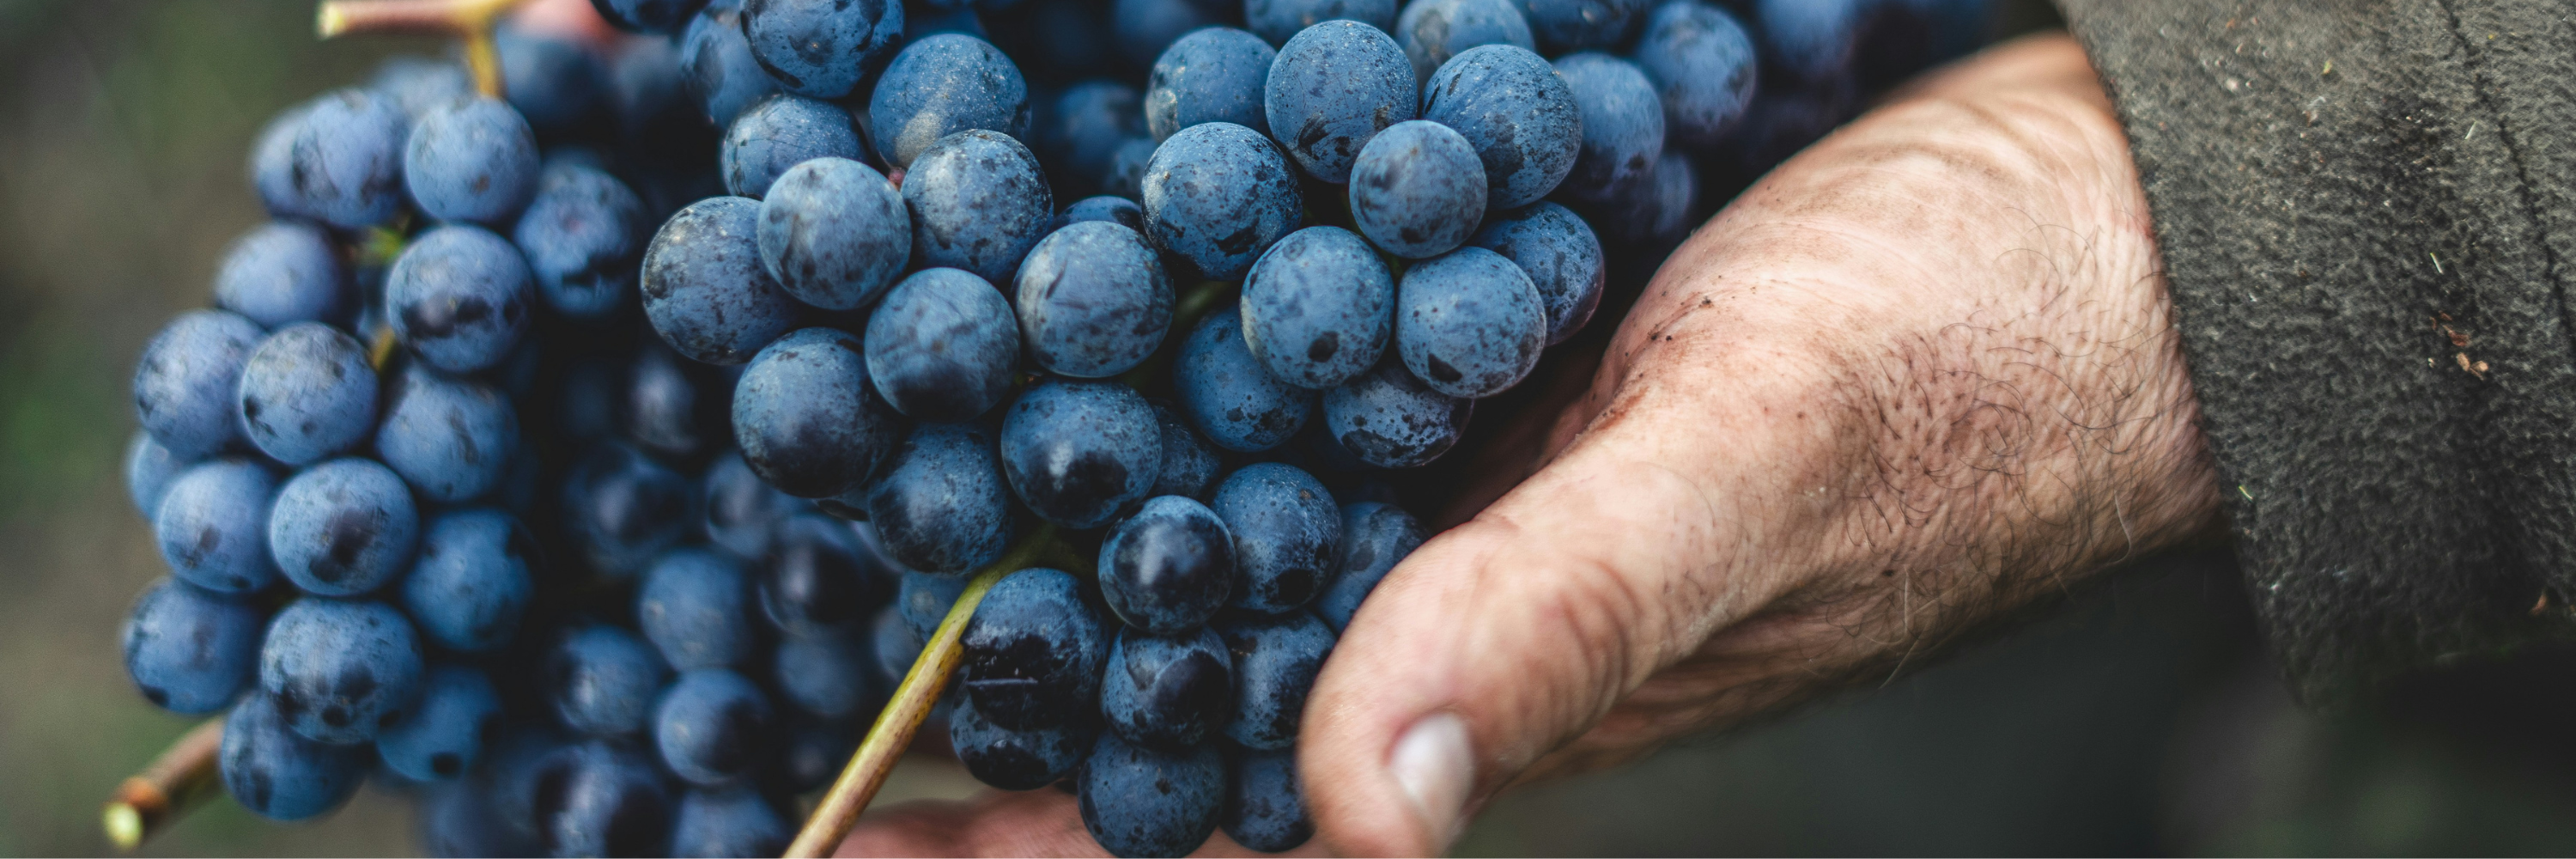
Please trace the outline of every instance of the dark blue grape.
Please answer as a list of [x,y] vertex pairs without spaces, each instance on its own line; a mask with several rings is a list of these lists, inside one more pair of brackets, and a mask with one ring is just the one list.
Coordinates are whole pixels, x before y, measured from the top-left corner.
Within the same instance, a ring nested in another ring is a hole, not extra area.
[[685,670],[662,696],[655,709],[653,739],[663,764],[681,779],[700,786],[720,786],[741,780],[762,759],[775,718],[773,709],[760,689],[740,674],[719,666]]
[[1156,149],[1144,173],[1141,200],[1147,219],[1147,234],[1160,249],[1192,261],[1207,279],[1237,279],[1266,248],[1299,226],[1303,207],[1294,172],[1271,141],[1249,128],[1225,122],[1207,122],[1181,130]]
[[1142,232],[1145,224],[1143,211],[1140,205],[1129,198],[1108,193],[1079,200],[1068,206],[1055,223],[1057,230],[1075,223],[1095,221],[1114,223]]
[[317,100],[292,106],[273,117],[262,129],[252,145],[248,169],[250,183],[268,213],[277,217],[314,217],[313,213],[308,211],[295,172],[295,144],[304,122]]
[[1484,45],[1510,45],[1535,52],[1537,45],[1520,5],[1512,0],[1417,0],[1404,6],[1393,32],[1410,60],[1417,81],[1428,82],[1442,65],[1467,50]]
[[1161,460],[1161,431],[1150,405],[1132,388],[1113,382],[1047,380],[1028,391],[1007,411],[1000,444],[1004,474],[1017,495],[1040,518],[1070,528],[1092,528],[1106,523],[1130,504],[1142,499],[1154,484]]
[[1679,151],[1667,149],[1649,178],[1620,198],[1585,208],[1592,213],[1590,221],[1602,225],[1608,232],[1600,238],[1613,243],[1629,245],[1650,245],[1675,240],[1686,234],[1693,225],[1691,217],[1696,207],[1698,189],[1697,172],[1691,161]]
[[524,256],[544,300],[558,312],[577,320],[603,319],[630,299],[646,238],[647,217],[642,200],[623,183],[599,169],[570,164],[550,167],[542,172],[535,195],[513,229],[513,240]]
[[1530,277],[1540,296],[1548,322],[1547,344],[1552,345],[1568,338],[1583,328],[1599,305],[1605,282],[1606,262],[1600,242],[1589,224],[1566,207],[1545,201],[1521,209],[1494,214],[1468,243],[1492,251],[1514,262]]
[[1235,540],[1218,514],[1188,497],[1167,495],[1149,499],[1137,513],[1118,523],[1101,546],[1098,560],[1099,580],[1103,600],[1125,624],[1155,634],[1179,634],[1204,625],[1232,596],[1238,580]]
[[516,415],[506,395],[488,385],[416,365],[404,369],[389,393],[382,423],[377,429],[374,443],[377,456],[429,500],[451,504],[483,496],[498,485],[512,453],[519,448],[520,430]]
[[1071,775],[1082,763],[1093,741],[1094,731],[1084,727],[1060,724],[1023,731],[1002,727],[985,718],[970,700],[959,700],[949,716],[949,742],[959,761],[980,783],[1006,790],[1030,790],[1050,785]]
[[540,561],[533,536],[517,519],[497,509],[472,509],[446,514],[430,521],[421,536],[419,559],[401,584],[401,602],[425,638],[442,647],[463,652],[482,652],[498,647],[511,639],[534,594],[534,574]]
[[764,270],[755,240],[760,202],[742,197],[716,197],[690,204],[665,222],[653,238],[643,259],[642,286],[645,313],[662,339],[685,356],[706,363],[739,364],[749,361],[763,347],[796,326],[799,304]]
[[728,129],[719,151],[719,169],[729,193],[760,200],[778,177],[796,165],[815,158],[859,159],[866,156],[848,113],[830,103],[794,95],[782,94],[765,98],[740,114]]
[[[914,572],[908,572],[903,576],[897,607],[901,620],[914,639],[912,649],[917,651],[946,617],[969,581],[965,577]],[[911,661],[908,657],[903,663],[908,666]]]
[[1220,26],[1229,23],[1217,10],[1192,0],[1112,0],[1110,15],[1116,49],[1127,64],[1136,68],[1147,68],[1173,44],[1186,34],[1210,26]]
[[604,68],[583,44],[568,38],[504,24],[494,32],[503,80],[507,82],[507,100],[539,133],[570,134],[602,107],[606,89]]
[[849,94],[867,74],[881,67],[900,43],[904,28],[904,10],[897,0],[743,0],[740,23],[754,58],[785,90],[813,98],[836,99]]
[[1283,444],[1299,431],[1315,410],[1315,392],[1291,385],[1271,374],[1245,344],[1239,310],[1231,305],[1208,315],[1182,344],[1174,373],[1180,411],[1216,445],[1240,452],[1259,452]]
[[356,229],[386,222],[404,206],[403,149],[409,120],[393,102],[360,89],[344,89],[321,96],[306,108],[287,149],[286,179],[294,202],[283,214],[307,215],[344,229]]
[[1300,611],[1275,617],[1246,617],[1216,627],[1231,652],[1236,691],[1233,715],[1225,729],[1226,737],[1245,748],[1272,751],[1292,751],[1299,734],[1303,710],[1316,679],[1335,642],[1335,633],[1310,613]]
[[1295,749],[1275,751],[1245,750],[1234,757],[1234,777],[1229,788],[1223,819],[1223,830],[1239,844],[1257,851],[1282,852],[1300,847],[1312,837],[1314,825],[1301,797]]
[[1167,139],[1182,129],[1205,122],[1230,122],[1267,135],[1269,129],[1264,106],[1266,80],[1277,52],[1268,42],[1248,31],[1224,27],[1211,27],[1194,31],[1174,42],[1154,63],[1143,106],[1145,124],[1158,141]]
[[1059,230],[1039,242],[1020,265],[1016,279],[1016,305],[1020,334],[1034,363],[1054,374],[1075,378],[1104,378],[1126,372],[1151,355],[1162,342],[1173,313],[1173,290],[1154,249],[1136,231],[1116,224],[1089,221]]
[[1539,49],[1552,54],[1591,50],[1614,50],[1624,44],[1647,15],[1648,0],[1517,0]]
[[1647,179],[1662,153],[1666,132],[1665,113],[1652,83],[1634,63],[1605,54],[1587,52],[1560,57],[1553,64],[1573,95],[1581,116],[1582,144],[1574,168],[1560,188],[1566,197],[1594,202],[1616,198]]
[[1019,141],[996,131],[973,129],[942,137],[914,157],[900,191],[912,220],[914,262],[917,267],[950,267],[963,269],[996,284],[1005,283],[1031,248],[1044,236],[1053,219],[1053,201],[1035,156]]
[[1701,0],[1669,0],[1652,10],[1632,57],[1657,88],[1671,141],[1699,150],[1718,145],[1746,113],[1754,99],[1758,77],[1756,48],[1743,26],[1724,9]]
[[868,515],[888,554],[902,565],[921,572],[961,575],[995,562],[1006,550],[1016,530],[1008,487],[999,464],[992,431],[974,424],[924,424],[915,429],[898,447],[866,498]]
[[1316,614],[1337,634],[1344,630],[1361,604],[1388,572],[1428,538],[1421,524],[1406,511],[1391,504],[1365,501],[1342,505],[1340,509],[1343,535],[1337,575],[1315,606]]
[[198,310],[181,314],[157,334],[139,356],[131,388],[139,424],[175,456],[192,459],[212,453],[241,437],[237,389],[245,361],[264,336],[258,324],[228,311]]
[[1305,28],[1282,47],[1265,85],[1265,117],[1286,151],[1310,175],[1328,183],[1343,183],[1364,143],[1387,126],[1416,117],[1419,79],[1403,48],[1382,29],[1356,21],[1330,20]]
[[963,631],[959,681],[963,694],[985,721],[1009,730],[1039,730],[1087,724],[1082,714],[1097,697],[1108,646],[1108,635],[1095,611],[1083,600],[1078,582],[1069,574],[1055,569],[1031,568],[1009,574],[989,590]]
[[1369,465],[1382,468],[1409,468],[1427,464],[1448,451],[1461,437],[1472,413],[1474,400],[1449,396],[1433,389],[1415,377],[1398,358],[1389,355],[1376,369],[1322,395],[1322,407],[1325,429],[1341,446]]
[[758,353],[735,388],[732,415],[736,441],[746,462],[769,483],[792,495],[811,499],[845,493],[869,476],[900,436],[900,418],[876,398],[868,379],[860,338],[831,328],[807,328],[786,335]]
[[641,752],[603,740],[554,749],[536,766],[529,803],[539,841],[549,856],[666,856],[673,823],[671,790],[651,760]]
[[[1302,388],[1332,388],[1374,366],[1393,333],[1394,280],[1383,260],[1357,235],[1338,227],[1320,226],[1303,229],[1278,242],[1250,268],[1243,285],[1241,310],[1243,342],[1273,378]],[[1477,183],[1474,204],[1481,214],[1482,185]]]
[[1223,640],[1213,631],[1203,628],[1170,636],[1151,635],[1136,629],[1121,630],[1110,650],[1107,672],[1101,683],[1101,711],[1111,732],[1126,740],[1156,749],[1177,750],[1194,746],[1217,735],[1234,711],[1233,663]]
[[443,781],[458,778],[479,760],[485,738],[494,732],[501,717],[501,701],[495,688],[483,671],[465,665],[443,664],[431,667],[423,682],[418,705],[410,715],[380,731],[375,744],[383,764],[405,777],[420,781]]
[[261,452],[283,463],[295,466],[313,462],[361,443],[373,427],[377,412],[377,376],[367,360],[367,349],[347,334],[322,323],[302,322],[278,330],[255,346],[242,365],[238,392],[241,421],[247,436]]
[[1523,47],[1507,45],[1485,45],[1460,53],[1431,76],[1423,95],[1422,118],[1454,128],[1474,146],[1484,166],[1490,192],[1488,208],[1508,210],[1545,198],[1571,172],[1581,151],[1584,129],[1582,115],[1567,84],[1544,59]]
[[724,379],[722,371],[685,360],[663,343],[648,341],[640,346],[626,372],[614,412],[625,437],[646,450],[679,460],[690,460],[728,434],[733,386]]
[[232,595],[261,590],[278,576],[267,545],[267,522],[278,479],[264,466],[236,457],[201,462],[180,473],[170,484],[152,520],[160,553],[176,578],[208,590]]
[[803,505],[799,501],[771,487],[751,470],[737,451],[727,450],[712,462],[704,478],[705,529],[712,542],[741,560],[756,561],[767,557],[775,523]]
[[792,636],[811,637],[852,630],[893,597],[899,573],[862,543],[850,524],[809,512],[781,520],[772,539],[771,554],[757,584],[763,611],[776,627]]
[[475,94],[473,81],[467,68],[461,63],[415,56],[394,56],[382,63],[368,82],[368,88],[380,97],[392,101],[412,122],[417,122],[432,110],[458,97],[470,97]]
[[1390,33],[1394,30],[1397,17],[1397,3],[1392,0],[1247,0],[1245,7],[1248,28],[1273,45],[1283,45],[1300,31],[1322,22],[1337,19],[1353,20]]
[[535,134],[526,119],[500,99],[479,96],[458,98],[429,109],[412,128],[403,154],[403,177],[414,202],[424,214],[439,220],[476,222],[497,227],[512,221],[534,195],[540,166]]
[[[1121,144],[1113,156],[1108,171],[1100,180],[1100,189],[1104,194],[1131,199],[1141,198],[1144,174],[1159,144],[1149,136],[1130,137]],[[1138,209],[1136,228],[1142,231],[1144,223],[1141,204]]]
[[1435,122],[1413,120],[1391,126],[1370,140],[1353,165],[1347,196],[1356,230],[1388,253],[1411,259],[1429,258],[1457,247],[1474,232],[1487,206],[1488,188],[1485,172],[1474,147],[1458,132]]
[[686,478],[622,444],[598,444],[565,478],[562,501],[566,531],[586,561],[597,571],[611,577],[625,577],[641,569],[649,560],[684,537],[690,524],[691,486]]
[[1026,82],[1012,60],[985,40],[957,33],[940,33],[904,47],[888,67],[869,98],[868,114],[877,149],[891,165],[908,169],[936,143],[953,134],[978,129],[1018,138],[1027,138],[1031,116]]
[[922,422],[961,422],[984,415],[1008,396],[1018,370],[1021,346],[1017,320],[1001,292],[984,279],[954,268],[929,268],[905,278],[890,291],[870,317],[863,342],[869,375],[878,393],[897,411]]
[[532,274],[523,256],[507,240],[476,226],[453,224],[437,227],[415,239],[396,260],[387,276],[385,297],[395,334],[428,364],[452,372],[475,372],[498,364],[516,344],[527,325],[534,290]]
[[171,482],[194,461],[178,457],[152,438],[148,432],[138,430],[130,438],[123,466],[123,474],[131,501],[148,522],[156,515],[161,501]]
[[1833,81],[1853,74],[1857,52],[1867,21],[1877,8],[1892,4],[1863,0],[1753,0],[1753,17],[1761,22],[1760,36],[1766,59],[1801,81],[1812,84]]
[[251,682],[266,618],[259,608],[247,600],[209,592],[175,579],[159,580],[139,598],[121,629],[125,669],[144,697],[158,707],[184,714],[208,713],[226,707]]
[[1286,612],[1302,607],[1320,593],[1334,571],[1340,539],[1339,517],[1329,490],[1305,471],[1282,463],[1260,463],[1241,468],[1220,485],[1209,507],[1224,523],[1234,542],[1235,566],[1239,573],[1230,605],[1262,613]]
[[410,568],[419,533],[419,517],[408,487],[394,472],[373,460],[346,456],[315,465],[290,478],[278,492],[268,523],[268,542],[272,556],[285,576],[303,591],[323,596],[352,596],[377,590]]
[[1498,254],[1470,246],[1410,267],[1400,281],[1397,305],[1397,346],[1406,367],[1433,389],[1452,396],[1473,399],[1496,394],[1515,385],[1533,369],[1545,344],[1547,318],[1535,286],[1520,268]]
[[259,683],[261,690],[275,699],[278,712],[296,732],[316,741],[335,743],[363,743],[373,738],[384,726],[400,721],[418,700],[425,669],[422,649],[413,626],[398,610],[381,602],[307,597],[288,605],[272,621],[261,649]]
[[245,809],[275,821],[301,820],[325,813],[347,801],[363,783],[372,757],[365,746],[325,744],[311,740],[290,729],[287,718],[268,695],[252,694],[233,707],[226,720],[217,764],[225,788]]
[[1093,748],[1079,775],[1079,807],[1087,830],[1101,847],[1117,857],[1180,857],[1196,851],[1216,831],[1225,795],[1227,768],[1222,754],[1210,745],[1168,753],[1133,744],[1112,735],[1103,735]]
[[747,107],[779,89],[779,83],[765,71],[754,55],[740,23],[740,2],[711,2],[690,21],[681,36],[679,60],[686,85],[714,127],[724,129]]
[[1116,81],[1092,80],[1073,84],[1051,99],[1043,99],[1031,134],[1042,162],[1058,176],[1081,188],[1089,188],[1107,174],[1118,150],[1126,140],[1147,134],[1146,116],[1140,107],[1140,96],[1133,87]]
[[910,254],[912,235],[911,219],[898,192],[884,175],[857,161],[839,157],[820,157],[794,165],[779,176],[762,203],[756,238],[765,270],[791,295],[808,304],[830,310],[853,310],[875,302],[902,274]]
[[338,258],[328,233],[318,226],[298,221],[271,221],[242,236],[230,246],[216,276],[214,289],[217,306],[240,314],[263,327],[274,328],[302,321],[341,323],[352,308],[349,278]]
[[680,799],[671,838],[671,855],[698,857],[773,857],[783,854],[796,832],[788,819],[758,790],[748,786],[713,790],[688,790]]
[[1217,450],[1166,403],[1156,400],[1153,405],[1162,429],[1163,452],[1156,482],[1148,496],[1175,495],[1202,501],[1214,487],[1222,466]]
[[563,725],[586,736],[609,738],[635,736],[647,730],[655,698],[669,673],[669,667],[649,644],[625,629],[605,624],[593,624],[566,631],[545,658],[546,687],[554,713]]
[[707,0],[592,0],[592,5],[607,22],[623,30],[668,36],[677,34]]
[[811,716],[828,720],[844,719],[879,708],[890,688],[880,682],[866,642],[855,633],[842,632],[808,637],[791,637],[781,642],[774,653],[774,677],[785,700]]
[[636,598],[637,627],[671,666],[680,671],[747,664],[757,649],[750,580],[739,560],[702,548],[682,548],[665,554],[645,573]]

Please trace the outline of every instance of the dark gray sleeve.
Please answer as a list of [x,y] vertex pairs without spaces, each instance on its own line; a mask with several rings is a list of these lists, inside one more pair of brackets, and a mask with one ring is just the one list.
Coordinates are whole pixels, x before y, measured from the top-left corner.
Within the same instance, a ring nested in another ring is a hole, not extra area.
[[2147,191],[2186,350],[2250,592],[2285,671],[2309,700],[2332,700],[2394,673],[2567,629],[2576,576],[2576,315],[2576,1],[2534,0],[2059,0],[2119,108]]

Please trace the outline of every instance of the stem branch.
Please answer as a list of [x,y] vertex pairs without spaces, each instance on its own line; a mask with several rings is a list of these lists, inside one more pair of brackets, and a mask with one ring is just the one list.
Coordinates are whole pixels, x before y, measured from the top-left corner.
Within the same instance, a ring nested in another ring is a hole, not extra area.
[[104,808],[103,823],[108,837],[121,850],[132,850],[186,812],[216,782],[217,758],[224,731],[224,718],[218,717],[203,722],[179,738],[141,772],[124,780]]

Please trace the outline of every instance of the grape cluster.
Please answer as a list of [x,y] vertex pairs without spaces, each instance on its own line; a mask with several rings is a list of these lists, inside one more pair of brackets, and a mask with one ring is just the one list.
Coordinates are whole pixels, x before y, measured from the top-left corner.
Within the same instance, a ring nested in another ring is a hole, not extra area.
[[253,146],[248,177],[272,219],[235,242],[216,275],[213,307],[182,313],[139,358],[127,480],[172,572],[138,600],[124,633],[127,667],[148,700],[182,714],[229,711],[219,760],[223,784],[253,812],[290,821],[330,811],[369,777],[419,791],[430,851],[443,855],[776,855],[800,796],[829,781],[975,572],[1015,556],[963,629],[963,664],[939,715],[954,753],[977,778],[1002,789],[1071,788],[1093,837],[1117,855],[1182,855],[1222,827],[1243,846],[1284,851],[1308,839],[1294,746],[1307,695],[1336,638],[1378,581],[1426,536],[1393,487],[1458,444],[1477,401],[1510,390],[1596,313],[1615,263],[1658,260],[1710,198],[1823,133],[1870,93],[1976,41],[1977,0],[1258,0],[594,0],[615,38],[504,27],[497,39],[507,98],[477,95],[462,64],[412,57],[280,114]]

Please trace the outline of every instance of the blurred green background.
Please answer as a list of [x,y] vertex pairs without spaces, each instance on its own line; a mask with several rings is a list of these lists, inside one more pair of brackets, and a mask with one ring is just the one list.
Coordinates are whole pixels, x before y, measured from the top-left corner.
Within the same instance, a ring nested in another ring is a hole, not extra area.
[[[1497,804],[1458,848],[1469,855],[2576,853],[2576,755],[2563,728],[2576,714],[2576,659],[2550,652],[2425,678],[2351,712],[2325,718],[2292,706],[2262,659],[2228,557],[2205,552],[2147,560],[2018,631],[1933,667],[1746,731],[1682,744],[1626,769],[1520,790]],[[133,595],[163,571],[143,523],[126,502],[117,465],[133,420],[125,395],[133,354],[171,314],[207,302],[211,273],[225,244],[263,217],[243,181],[246,146],[261,122],[283,106],[362,75],[386,53],[435,51],[429,42],[315,42],[310,2],[0,0],[0,856],[105,853],[96,820],[108,790],[191,724],[146,705],[124,679],[116,629]],[[367,855],[417,852],[406,802],[371,789],[349,808],[321,823],[273,826],[219,800],[146,848],[155,855]],[[959,774],[922,764],[898,788],[905,795],[954,795],[970,786]]]

